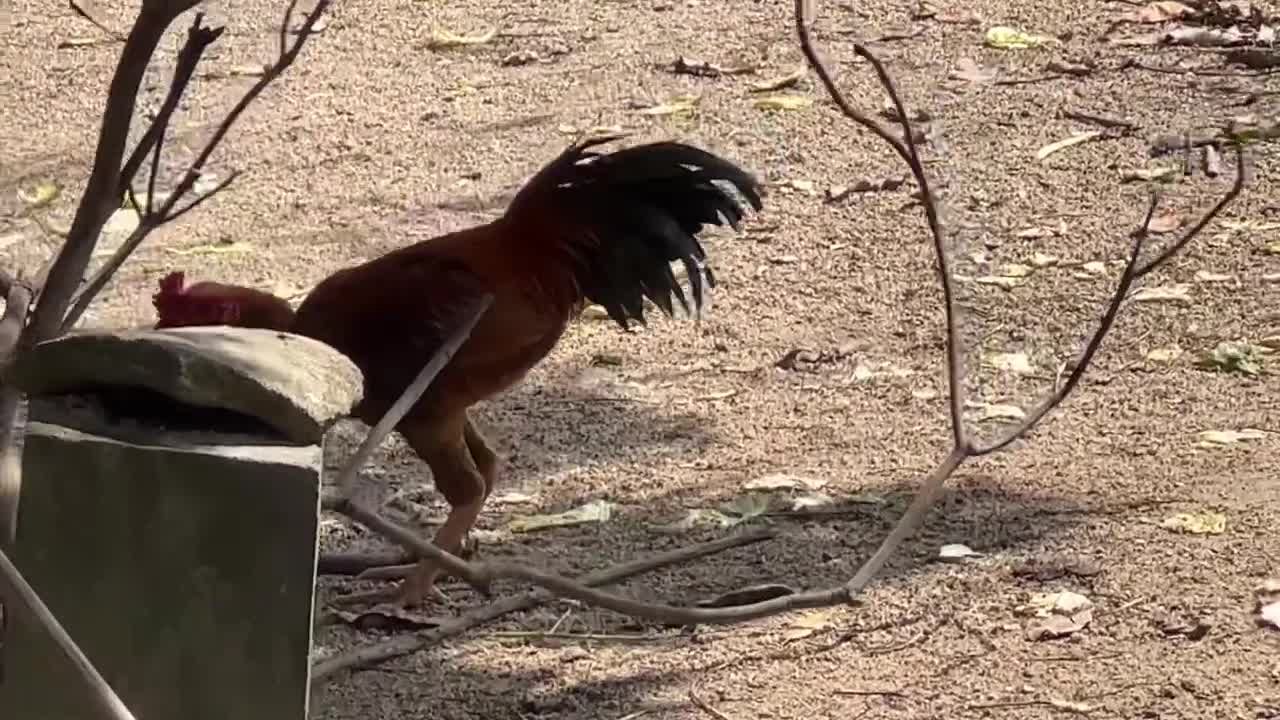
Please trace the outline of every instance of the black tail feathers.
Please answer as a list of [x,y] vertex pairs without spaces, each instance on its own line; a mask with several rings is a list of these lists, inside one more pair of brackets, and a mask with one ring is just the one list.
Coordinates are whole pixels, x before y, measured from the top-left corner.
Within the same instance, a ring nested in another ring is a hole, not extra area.
[[715,279],[697,235],[707,225],[729,224],[737,231],[746,208],[715,181],[730,184],[757,212],[762,209],[761,186],[750,174],[728,161],[696,147],[674,142],[651,143],[603,154],[590,149],[617,138],[607,136],[576,143],[540,171],[515,197],[508,214],[526,208],[563,213],[563,219],[572,223],[572,238],[566,238],[576,259],[575,277],[584,297],[604,307],[614,321],[626,329],[631,319],[644,324],[643,299],[647,297],[669,316],[674,316],[673,296],[687,314],[690,310],[683,289],[672,270],[672,263],[680,260],[686,268],[695,312],[702,309],[704,286],[715,287]]

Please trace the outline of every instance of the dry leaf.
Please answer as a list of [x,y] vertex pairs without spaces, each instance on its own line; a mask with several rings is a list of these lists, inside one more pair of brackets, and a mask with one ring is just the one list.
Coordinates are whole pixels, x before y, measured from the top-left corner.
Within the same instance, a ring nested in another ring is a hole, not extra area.
[[457,34],[447,30],[439,29],[434,30],[430,39],[427,44],[428,49],[441,49],[485,44],[493,40],[497,35],[497,26],[477,34],[467,35]]
[[1223,372],[1237,372],[1252,376],[1260,374],[1262,370],[1262,349],[1247,342],[1224,341],[1219,343],[1212,350],[1202,354],[1196,361],[1196,366],[1204,369],[1217,370]]
[[1097,139],[1103,136],[1103,132],[1098,130],[1079,133],[1064,139],[1049,144],[1039,149],[1036,154],[1037,160],[1043,161],[1052,155],[1066,148],[1082,143]]
[[761,97],[754,99],[753,103],[756,108],[768,110],[797,110],[809,107],[813,104],[813,99],[807,96],[793,95],[778,95],[774,96]]
[[989,29],[984,36],[984,44],[992,48],[1005,50],[1034,48],[1057,42],[1056,38],[1050,36],[1028,33],[1009,27],[997,26]]
[[1203,511],[1192,513],[1179,513],[1167,518],[1160,523],[1160,527],[1173,531],[1187,534],[1208,535],[1218,535],[1224,533],[1226,528],[1226,516],[1222,513],[1211,511]]
[[563,527],[587,523],[606,522],[610,519],[616,506],[608,501],[598,500],[564,512],[555,514],[518,516],[512,519],[508,526],[509,531],[516,533],[524,533],[548,528]]
[[983,557],[983,553],[975,551],[966,545],[956,543],[942,545],[939,550],[938,556],[940,560],[947,562],[959,562],[969,558]]
[[1166,364],[1173,362],[1183,354],[1182,349],[1174,345],[1173,347],[1152,349],[1145,355],[1145,359],[1151,362]]
[[1196,15],[1195,9],[1183,3],[1172,0],[1160,0],[1143,6],[1121,16],[1123,20],[1135,23],[1159,23]]
[[1164,181],[1176,179],[1182,172],[1180,168],[1172,166],[1159,166],[1151,168],[1143,168],[1134,170],[1126,171],[1122,174],[1121,182],[1150,181]]
[[1025,282],[1025,278],[1020,278],[1004,276],[982,276],[974,279],[975,283],[986,285],[992,285],[1005,290],[1011,290],[1021,285]]
[[685,94],[676,96],[665,102],[652,106],[640,109],[638,113],[651,116],[684,115],[693,113],[700,100],[699,96]]
[[1000,266],[997,274],[1003,277],[1014,278],[1024,278],[1028,277],[1034,273],[1034,268],[1027,265],[1016,263],[1011,263]]
[[824,629],[830,626],[832,616],[835,614],[835,607],[803,614],[792,621],[790,628],[783,635],[783,640],[789,642],[812,636],[816,631]]
[[1194,275],[1194,281],[1201,283],[1214,283],[1231,282],[1237,279],[1234,275],[1226,273],[1216,273],[1202,270],[1198,270]]
[[1021,420],[1025,418],[1025,412],[1020,408],[1014,405],[1008,404],[985,404],[980,406],[980,410],[977,421],[1000,420]]
[[785,75],[751,84],[749,90],[752,92],[771,92],[788,88],[797,84],[805,76],[807,69],[804,65]]
[[1198,440],[1197,445],[1206,448],[1212,448],[1223,447],[1237,444],[1241,442],[1265,439],[1267,435],[1266,431],[1254,428],[1246,428],[1241,430],[1213,430],[1200,432],[1197,436]]
[[1166,212],[1155,215],[1147,227],[1148,231],[1154,234],[1161,234],[1175,231],[1183,225],[1183,218],[1178,214],[1174,212]]
[[1170,303],[1184,305],[1193,304],[1189,292],[1189,285],[1178,284],[1177,285],[1142,288],[1133,294],[1132,301],[1146,303]]
[[1056,256],[1040,252],[1035,252],[1030,259],[1030,263],[1033,267],[1042,268],[1057,265],[1061,260]]
[[59,197],[61,190],[60,186],[52,182],[40,182],[29,195],[20,188],[16,191],[18,198],[31,209],[38,209],[49,205]]

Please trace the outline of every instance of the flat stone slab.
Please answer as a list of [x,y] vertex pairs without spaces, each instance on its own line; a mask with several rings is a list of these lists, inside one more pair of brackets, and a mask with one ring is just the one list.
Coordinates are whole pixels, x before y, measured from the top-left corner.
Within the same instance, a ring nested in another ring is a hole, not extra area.
[[233,411],[256,418],[295,442],[316,445],[334,422],[348,415],[362,397],[363,376],[349,359],[324,343],[301,336],[269,330],[222,327],[190,327],[159,330],[92,331],[75,333],[42,343],[21,358],[13,370],[14,382],[30,395],[73,393],[95,388],[128,387],[145,388],[187,405]]

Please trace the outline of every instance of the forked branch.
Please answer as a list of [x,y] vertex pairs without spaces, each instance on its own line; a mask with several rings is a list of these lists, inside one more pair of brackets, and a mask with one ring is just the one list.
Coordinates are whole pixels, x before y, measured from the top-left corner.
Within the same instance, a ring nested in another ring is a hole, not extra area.
[[[1006,428],[997,438],[984,444],[971,440],[963,415],[965,369],[963,365],[949,244],[940,217],[940,204],[926,174],[910,119],[897,85],[877,57],[865,45],[855,45],[854,51],[869,62],[894,106],[902,137],[850,105],[817,53],[805,20],[808,0],[794,0],[794,20],[799,43],[808,62],[841,112],[889,145],[906,164],[917,181],[936,256],[937,272],[945,304],[949,399],[953,444],[946,456],[927,477],[915,498],[888,536],[850,579],[831,588],[803,592],[737,607],[701,608],[645,603],[587,586],[583,583],[514,562],[467,562],[419,538],[416,534],[348,501],[341,506],[345,513],[415,553],[430,559],[485,593],[497,578],[519,579],[563,596],[632,616],[669,624],[736,623],[801,608],[813,608],[853,602],[918,526],[933,505],[943,485],[966,460],[1000,450],[1030,432],[1076,388],[1114,325],[1134,283],[1183,250],[1242,190],[1248,176],[1248,159],[1242,147],[1237,147],[1237,174],[1232,188],[1188,231],[1149,261],[1142,259],[1157,201],[1153,199],[1145,218],[1134,232],[1128,259],[1102,316],[1066,380],[1054,388],[1025,419]],[[370,654],[379,660],[395,657],[396,653]]]
[[[209,28],[202,25],[202,16],[197,13],[177,62],[168,94],[155,119],[120,172],[120,184],[140,218],[138,226],[75,296],[60,326],[62,333],[73,328],[88,307],[119,269],[156,228],[189,212],[231,184],[239,174],[233,172],[211,189],[178,206],[193,189],[209,159],[235,123],[252,102],[293,64],[308,38],[314,34],[314,28],[332,0],[319,0],[299,26],[292,41],[288,41],[288,29],[298,0],[291,0],[280,24],[280,44],[277,58],[250,87],[225,117],[160,207],[155,204],[155,186],[167,127],[205,49],[221,35],[223,28]],[[149,152],[151,161],[144,204],[139,204],[132,183]]]

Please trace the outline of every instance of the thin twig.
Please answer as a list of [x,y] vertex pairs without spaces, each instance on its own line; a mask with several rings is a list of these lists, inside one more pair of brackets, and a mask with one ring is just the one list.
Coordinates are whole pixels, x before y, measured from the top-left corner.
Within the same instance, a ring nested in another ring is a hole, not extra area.
[[[555,599],[554,595],[541,589],[518,596],[505,598],[457,617],[421,634],[397,637],[372,645],[361,647],[316,663],[312,672],[312,680],[322,680],[343,671],[368,668],[421,650],[508,614],[534,608]],[[617,583],[637,575],[773,538],[775,532],[765,527],[718,540],[682,548],[587,574],[576,579],[585,586],[605,586]]]
[[64,657],[72,664],[85,679],[93,699],[103,717],[115,720],[134,720],[134,716],[104,679],[36,593],[2,549],[0,549],[0,595],[5,601],[6,612],[20,610],[27,620],[43,627]]
[[[314,33],[314,26],[329,6],[331,0],[319,0],[298,29],[292,45],[281,45],[285,49],[231,109],[184,174],[159,210],[144,216],[138,227],[90,279],[76,296],[70,311],[63,314],[60,330],[65,332],[73,328],[88,307],[119,269],[155,228],[184,214],[227,186],[234,175],[189,205],[175,212],[176,205],[194,186],[209,158],[247,107],[295,61],[305,43]],[[282,23],[282,32],[286,31],[296,0],[290,4]]]
[[76,0],[69,0],[69,5],[72,11],[96,27],[113,40],[117,42],[124,42],[126,38],[124,35],[106,25],[91,14]]

